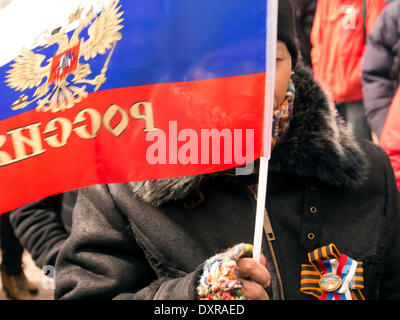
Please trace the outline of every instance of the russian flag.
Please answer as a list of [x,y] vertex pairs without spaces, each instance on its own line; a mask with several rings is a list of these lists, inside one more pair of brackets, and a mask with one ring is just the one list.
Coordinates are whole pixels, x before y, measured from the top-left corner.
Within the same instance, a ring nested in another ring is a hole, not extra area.
[[150,180],[209,173],[244,165],[262,156],[263,127],[266,73],[266,26],[267,0],[56,0],[15,0],[2,2],[0,6],[1,50],[0,57],[0,214],[51,195],[95,184]]

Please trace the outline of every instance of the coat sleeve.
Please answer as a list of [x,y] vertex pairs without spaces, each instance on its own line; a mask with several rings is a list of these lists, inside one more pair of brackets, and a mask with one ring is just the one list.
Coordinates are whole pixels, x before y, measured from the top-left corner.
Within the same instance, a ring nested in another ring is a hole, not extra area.
[[398,15],[400,12],[400,2],[394,2],[386,7],[378,18],[368,38],[363,60],[362,71],[362,80],[365,112],[369,124],[372,130],[380,137],[390,104],[392,100],[396,90],[394,83],[391,78],[391,72],[395,57],[393,51],[394,46],[399,40],[399,24]]
[[55,299],[138,299],[142,300],[153,299],[166,299],[191,300],[196,299],[197,295],[195,290],[201,271],[200,267],[193,272],[179,278],[158,278],[131,232],[128,221],[121,211],[117,208],[106,184],[80,189],[73,213],[71,234],[62,247],[56,262],[56,282]]
[[385,160],[386,195],[386,208],[385,212],[386,218],[386,225],[387,237],[386,241],[387,245],[385,267],[384,275],[381,288],[381,299],[390,300],[400,300],[400,195],[396,185],[392,167],[391,167],[389,159],[383,150],[379,148]]
[[54,265],[60,247],[67,237],[67,235],[60,217],[62,195],[60,194],[34,202],[19,208],[11,212],[9,219],[15,234],[21,244],[31,255],[36,265],[41,268],[46,265]]
[[394,171],[397,183],[398,188],[400,191],[400,129],[399,125],[400,119],[400,86],[391,104],[382,132],[379,142],[381,146],[386,152],[389,158]]

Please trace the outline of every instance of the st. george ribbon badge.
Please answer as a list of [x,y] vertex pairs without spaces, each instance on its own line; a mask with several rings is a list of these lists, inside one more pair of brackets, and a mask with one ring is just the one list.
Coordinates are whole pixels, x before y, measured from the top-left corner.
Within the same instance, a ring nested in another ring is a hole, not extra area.
[[[93,92],[97,91],[106,81],[106,73],[109,62],[117,42],[123,38],[120,31],[123,27],[121,17],[124,13],[120,9],[119,0],[114,0],[104,7],[99,15],[92,9],[83,16],[83,9],[79,7],[69,18],[69,24],[79,22],[78,26],[70,36],[68,32],[69,27],[55,29],[45,41],[44,45],[32,50],[23,48],[21,54],[15,59],[7,73],[6,82],[9,87],[23,93],[10,107],[14,110],[21,109],[36,102],[36,110],[57,112],[68,109],[88,96],[87,84],[93,86]],[[96,76],[92,76],[92,71],[89,61],[97,56],[107,54],[107,58],[100,71]],[[50,56],[41,53],[54,46],[58,48]],[[26,89],[36,89],[31,97],[26,93]],[[89,37],[83,38],[84,30]]]
[[358,262],[344,254],[340,253],[334,244],[322,247],[308,253],[308,257],[310,264],[303,264],[301,267],[301,275],[300,292],[307,294],[312,295],[321,300],[366,300],[360,290],[364,288],[363,269],[362,262]]

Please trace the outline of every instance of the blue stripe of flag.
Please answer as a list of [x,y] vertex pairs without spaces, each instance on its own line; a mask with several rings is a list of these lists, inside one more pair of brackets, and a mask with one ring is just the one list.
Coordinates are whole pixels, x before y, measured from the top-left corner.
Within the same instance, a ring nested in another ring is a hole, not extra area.
[[[117,44],[107,70],[107,81],[100,90],[157,83],[166,83],[208,79],[265,72],[266,0],[134,0],[121,0],[124,22],[124,27],[121,31],[123,38]],[[4,83],[6,72],[10,67],[10,63],[0,68],[0,120],[7,118],[32,109],[34,105],[19,111],[13,111],[8,107],[22,94],[7,87]],[[98,74],[105,61],[107,54],[89,61],[94,75]],[[49,48],[47,54],[51,57],[51,51],[58,48]],[[31,95],[36,88],[26,92]]]

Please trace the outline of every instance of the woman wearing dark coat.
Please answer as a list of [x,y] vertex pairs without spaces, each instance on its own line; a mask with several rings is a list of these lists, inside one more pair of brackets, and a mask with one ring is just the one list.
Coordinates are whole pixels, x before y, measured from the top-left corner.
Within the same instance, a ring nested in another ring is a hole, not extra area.
[[[288,106],[289,124],[278,117],[277,127],[282,134],[276,135],[269,167],[265,228],[262,251],[265,257],[258,262],[248,257],[253,237],[256,203],[253,186],[258,182],[258,174],[237,177],[229,172],[144,182],[93,186],[80,190],[74,211],[71,235],[63,244],[56,262],[56,299],[84,299],[89,298],[118,299],[313,299],[334,297],[354,299],[400,299],[400,217],[398,193],[389,161],[383,150],[368,141],[355,138],[346,129],[326,95],[308,72],[297,69],[291,77],[292,66],[296,63],[293,26],[290,22],[290,8],[286,1],[280,0],[275,101],[275,107]],[[295,87],[294,105],[287,89]],[[342,261],[351,262],[351,268],[340,268]],[[339,284],[344,269],[346,273],[343,284]],[[336,271],[328,272],[326,263]]]
[[383,128],[390,105],[394,97],[398,87],[400,78],[400,23],[399,19],[400,13],[400,1],[392,1],[382,12],[378,18],[367,40],[366,48],[363,59],[362,74],[362,84],[364,99],[364,106],[367,120],[373,132],[374,132],[379,139]]

